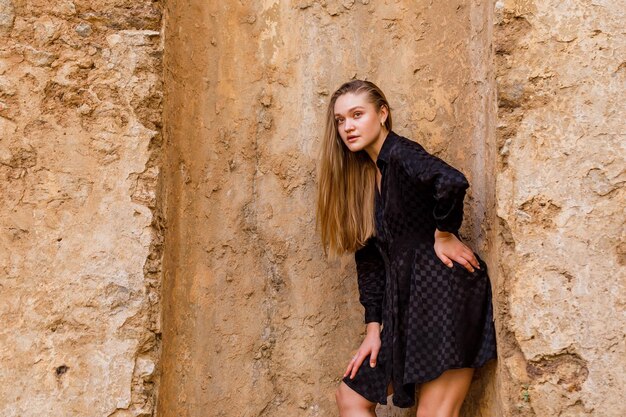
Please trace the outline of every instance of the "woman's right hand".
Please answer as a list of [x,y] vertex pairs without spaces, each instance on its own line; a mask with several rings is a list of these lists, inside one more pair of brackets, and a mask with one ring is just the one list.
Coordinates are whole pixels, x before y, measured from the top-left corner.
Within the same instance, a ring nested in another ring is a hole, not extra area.
[[376,364],[377,358],[381,346],[380,331],[380,324],[376,322],[370,322],[367,327],[367,334],[357,352],[350,362],[343,376],[345,378],[349,373],[352,380],[368,354],[370,355],[370,366],[375,368]]

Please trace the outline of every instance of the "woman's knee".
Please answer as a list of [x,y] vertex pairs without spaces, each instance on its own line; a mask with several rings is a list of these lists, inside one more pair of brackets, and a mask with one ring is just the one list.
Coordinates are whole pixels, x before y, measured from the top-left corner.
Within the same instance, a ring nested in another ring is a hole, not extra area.
[[356,392],[343,382],[341,383],[335,392],[335,400],[340,411],[343,411],[355,409],[364,410],[366,409],[371,410],[377,405],[371,402]]
[[335,393],[335,397],[337,405],[338,405],[339,409],[346,409],[350,408],[355,405],[358,401],[355,397],[356,393],[343,382],[342,382],[337,389]]

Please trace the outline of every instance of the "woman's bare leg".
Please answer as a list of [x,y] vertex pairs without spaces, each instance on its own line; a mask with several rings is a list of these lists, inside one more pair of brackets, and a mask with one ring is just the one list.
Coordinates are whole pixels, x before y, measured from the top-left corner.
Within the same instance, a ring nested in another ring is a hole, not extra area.
[[451,369],[444,372],[437,378],[431,381],[421,384],[419,394],[417,417],[458,417],[463,402],[470,386],[474,370],[473,368],[461,368],[459,369]]
[[376,417],[375,411],[376,404],[366,399],[361,395],[355,391],[342,381],[335,394],[336,401],[339,411],[341,417]]

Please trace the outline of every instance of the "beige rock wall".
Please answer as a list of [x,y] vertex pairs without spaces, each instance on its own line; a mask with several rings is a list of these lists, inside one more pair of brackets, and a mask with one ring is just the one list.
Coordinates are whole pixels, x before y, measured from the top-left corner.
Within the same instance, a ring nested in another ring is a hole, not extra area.
[[[331,92],[343,82],[353,77],[372,79],[383,88],[392,102],[395,130],[415,139],[463,170],[472,182],[463,234],[484,254],[488,247],[489,217],[495,218],[492,133],[495,104],[489,39],[492,5],[488,2],[446,2],[412,1],[382,2],[290,1],[238,2],[170,1],[165,9],[165,162],[167,226],[164,268],[163,351],[159,414],[163,416],[337,416],[334,393],[349,359],[363,338],[362,309],[358,301],[355,269],[352,256],[330,262],[324,259],[314,228],[315,159],[323,126],[324,111]],[[475,415],[491,415],[494,369],[486,369],[478,374],[467,408]],[[379,415],[412,415],[379,408]]]
[[0,323],[0,416],[151,416],[155,400],[154,373],[159,347],[160,234],[158,230],[157,191],[161,116],[161,81],[160,12],[158,3],[147,1],[42,1],[0,0]]
[[[500,360],[476,373],[462,416],[626,416],[621,399],[626,376],[624,325],[624,144],[626,112],[620,101],[626,78],[623,3],[598,1],[368,1],[308,0],[248,2],[167,1],[162,40],[159,2],[119,0],[45,1],[0,0],[0,321],[0,416],[151,416],[157,411],[160,416],[336,416],[333,393],[364,332],[352,256],[333,261],[324,260],[314,228],[315,162],[328,95],[344,81],[354,77],[371,79],[381,86],[391,101],[395,130],[418,141],[466,173],[470,180],[462,235],[491,266]],[[415,411],[378,407],[379,416],[405,417]],[[165,147],[161,148],[161,120],[165,123]],[[161,351],[161,296],[164,343]],[[161,116],[162,90],[167,100]]]
[[501,311],[503,315],[500,398],[505,416],[625,416],[626,412],[623,391],[626,384],[626,352],[624,307],[625,283],[624,203],[626,118],[623,95],[626,88],[626,44],[623,33],[626,10],[624,2],[593,1],[508,1],[496,2],[496,35],[498,104],[498,142],[497,211],[499,219],[498,254],[502,276]]

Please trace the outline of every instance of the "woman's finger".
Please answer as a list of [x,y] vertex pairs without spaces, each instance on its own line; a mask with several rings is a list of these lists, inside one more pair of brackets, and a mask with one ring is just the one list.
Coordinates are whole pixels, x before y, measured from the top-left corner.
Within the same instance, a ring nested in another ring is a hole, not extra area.
[[353,362],[351,361],[346,370],[344,373],[343,377],[347,377],[345,376],[349,375],[352,365]]
[[456,244],[455,242],[442,246],[438,249],[435,247],[436,254],[444,264],[450,267],[454,267],[453,262],[457,262],[467,269],[468,271],[473,273],[475,268],[480,269],[480,264],[471,248],[457,238]]
[[347,367],[345,372],[344,373],[343,377],[347,376],[350,372],[355,360],[354,356],[350,361]]
[[[464,260],[465,261],[471,265],[472,265],[472,267],[480,269],[480,265],[474,253],[471,249],[467,248],[469,249],[463,251],[463,253],[459,256],[462,256]],[[467,267],[467,265],[463,262],[460,261],[458,262],[463,264],[463,265]]]
[[361,365],[365,358],[365,355],[362,355],[360,354],[353,365],[352,372],[350,378],[351,379],[353,379]]
[[468,271],[473,273],[474,272],[474,268],[469,261],[464,258],[459,256],[456,260],[456,261],[468,270]]
[[373,348],[370,357],[370,367],[375,367],[377,362],[377,358],[379,351],[379,349],[377,348]]
[[466,245],[464,245],[463,257],[474,267],[480,269],[480,265],[476,257],[474,252],[471,248]]
[[357,354],[354,355],[350,361],[346,370],[343,376],[347,376],[350,372],[355,362],[358,357],[358,351]]
[[453,265],[452,260],[451,262],[450,258],[443,254],[439,255],[438,255],[440,259],[443,263],[449,267],[452,267]]
[[471,259],[470,257],[469,261],[475,268],[480,269],[480,264],[475,256],[472,253]]

